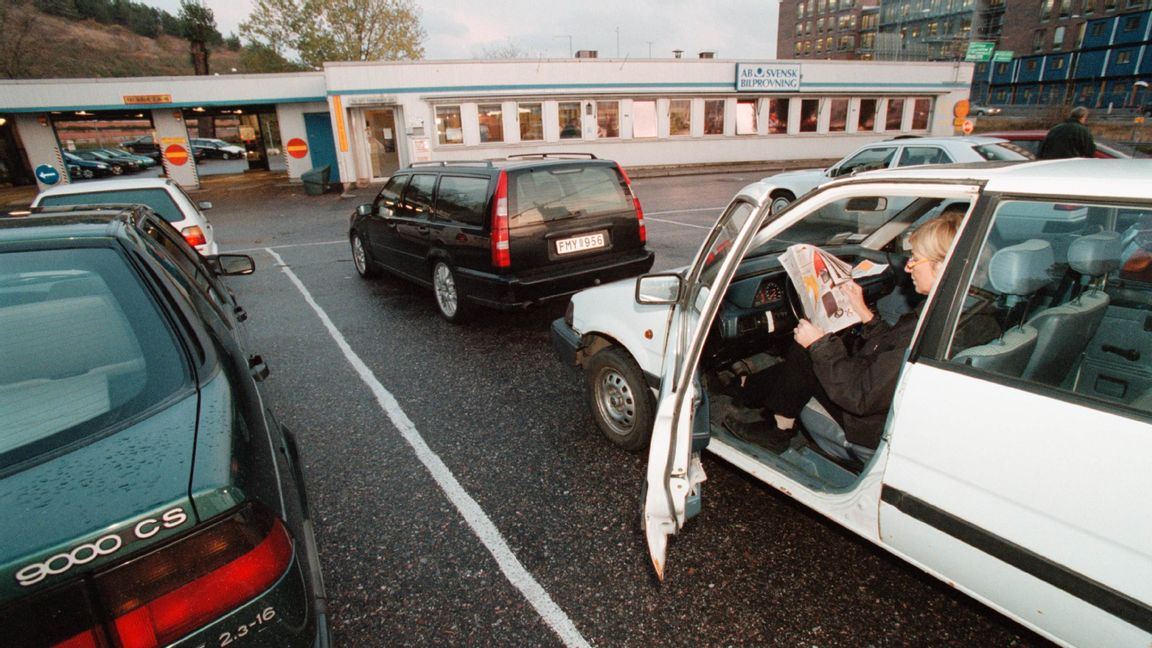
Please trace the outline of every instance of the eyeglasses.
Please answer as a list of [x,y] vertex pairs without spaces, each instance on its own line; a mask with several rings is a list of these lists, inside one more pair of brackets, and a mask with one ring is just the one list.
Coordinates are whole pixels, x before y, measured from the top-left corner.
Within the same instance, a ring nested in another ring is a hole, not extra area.
[[906,265],[906,269],[910,271],[917,266],[922,264],[926,262],[931,262],[931,259],[921,258],[913,256],[907,261]]

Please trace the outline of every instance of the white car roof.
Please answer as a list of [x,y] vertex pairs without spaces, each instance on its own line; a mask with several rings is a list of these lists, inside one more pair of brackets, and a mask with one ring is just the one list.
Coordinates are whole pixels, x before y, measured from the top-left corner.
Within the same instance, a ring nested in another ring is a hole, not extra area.
[[934,166],[916,166],[862,173],[852,178],[833,181],[837,183],[906,180],[970,181],[985,184],[985,191],[1083,198],[1101,198],[1152,199],[1152,159],[1094,159],[1076,158],[1069,159],[997,164],[969,164]]
[[167,178],[125,178],[123,179],[104,179],[93,182],[73,183],[49,188],[42,191],[37,197],[37,201],[41,196],[64,195],[104,191],[127,190],[134,190],[156,188],[166,189],[173,182]]
[[921,145],[925,144],[946,146],[950,145],[965,144],[972,146],[1005,142],[1005,138],[977,135],[968,136],[922,137],[917,136],[894,138],[871,143],[861,148],[876,146],[907,145]]

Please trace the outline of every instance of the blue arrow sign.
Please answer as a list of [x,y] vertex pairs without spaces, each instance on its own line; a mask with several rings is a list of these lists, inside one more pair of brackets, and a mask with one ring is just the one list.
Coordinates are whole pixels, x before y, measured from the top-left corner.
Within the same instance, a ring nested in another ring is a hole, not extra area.
[[59,171],[51,165],[45,164],[40,164],[35,170],[35,175],[40,182],[46,185],[55,185],[61,178]]

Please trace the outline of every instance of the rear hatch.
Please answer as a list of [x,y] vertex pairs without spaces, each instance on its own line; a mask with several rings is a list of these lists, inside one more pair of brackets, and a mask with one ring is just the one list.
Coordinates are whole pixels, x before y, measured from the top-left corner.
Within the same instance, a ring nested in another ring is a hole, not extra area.
[[578,160],[507,170],[507,181],[510,261],[512,270],[541,269],[547,271],[607,262],[612,258],[639,257],[646,252],[642,210],[625,175],[615,162]]

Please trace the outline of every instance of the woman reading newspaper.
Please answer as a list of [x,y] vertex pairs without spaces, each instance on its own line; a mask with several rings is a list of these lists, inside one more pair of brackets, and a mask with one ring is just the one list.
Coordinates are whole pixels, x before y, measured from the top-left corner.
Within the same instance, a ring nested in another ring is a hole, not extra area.
[[[906,314],[890,325],[868,308],[861,286],[850,280],[839,285],[850,307],[861,324],[858,343],[851,350],[842,336],[835,335],[806,319],[800,319],[794,333],[795,345],[790,345],[781,362],[748,377],[740,397],[745,404],[763,408],[762,415],[747,419],[733,415],[725,420],[725,426],[737,437],[777,452],[786,450],[795,434],[795,420],[810,398],[816,398],[843,429],[847,442],[869,448],[877,447],[894,393],[901,366],[920,314],[919,309]],[[967,207],[956,203],[915,230],[909,238],[912,255],[904,268],[910,275],[917,293],[927,295],[934,286]],[[856,460],[839,440],[815,439],[822,448],[841,459]]]

